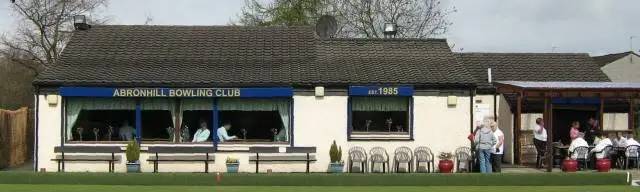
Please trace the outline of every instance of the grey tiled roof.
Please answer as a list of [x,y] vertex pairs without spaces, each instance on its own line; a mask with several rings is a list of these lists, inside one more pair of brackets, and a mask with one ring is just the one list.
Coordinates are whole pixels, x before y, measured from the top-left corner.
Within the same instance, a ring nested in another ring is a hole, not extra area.
[[640,83],[636,82],[545,82],[523,81],[498,81],[497,83],[506,85],[510,85],[523,88],[535,88],[546,89],[544,88],[553,89],[611,89],[615,90],[620,89],[631,89],[640,90]]
[[46,86],[153,86],[178,87],[227,86],[294,86],[331,85],[342,86],[352,84],[398,84],[403,83],[434,87],[459,87],[472,85],[475,81],[451,52],[445,40],[435,39],[377,39],[373,40],[357,39],[340,39],[322,40],[314,38],[313,27],[257,27],[235,26],[171,26],[107,25],[94,27],[85,31],[76,31],[65,49],[59,62],[39,75],[34,84]]
[[629,51],[628,52],[616,53],[609,54],[605,55],[597,56],[592,57],[596,63],[598,63],[600,67],[604,67],[606,65],[622,58],[631,54],[633,54],[639,57],[640,57],[640,55],[636,54],[635,52]]
[[493,87],[488,81],[487,68],[491,68],[492,77],[492,81],[563,81],[586,82],[605,82],[610,81],[606,75],[601,71],[599,67],[588,54],[570,53],[456,53],[457,57],[462,60],[465,65],[478,81],[479,90],[486,90]]
[[328,76],[339,73],[346,74],[335,77],[337,81],[365,84],[370,83],[378,83],[382,78],[386,83],[407,84],[421,84],[433,87],[445,87],[463,84],[473,84],[475,81],[466,68],[455,58],[445,39],[332,39],[330,40],[319,40],[317,46],[317,63],[324,66],[321,70],[321,74]]

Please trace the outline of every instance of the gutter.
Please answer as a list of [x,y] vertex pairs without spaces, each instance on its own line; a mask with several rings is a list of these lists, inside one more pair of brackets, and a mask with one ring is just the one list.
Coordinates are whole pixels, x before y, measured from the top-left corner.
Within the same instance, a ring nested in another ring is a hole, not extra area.
[[34,165],[34,172],[38,172],[38,145],[39,137],[38,139],[39,131],[39,97],[40,89],[38,85],[34,85],[35,89],[35,94],[36,100],[34,110],[35,115],[34,122],[35,126],[34,139],[34,153],[33,157]]

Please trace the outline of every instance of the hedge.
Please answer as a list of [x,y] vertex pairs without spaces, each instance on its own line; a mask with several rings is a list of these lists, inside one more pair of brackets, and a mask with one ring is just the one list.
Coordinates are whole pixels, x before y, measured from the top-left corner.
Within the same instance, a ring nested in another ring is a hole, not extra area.
[[626,173],[534,173],[470,174],[298,174],[294,173],[290,174],[222,174],[220,183],[216,183],[216,174],[193,173],[56,173],[6,172],[0,172],[0,184],[72,184],[95,185],[213,185],[240,186],[561,186],[584,185],[628,185]]

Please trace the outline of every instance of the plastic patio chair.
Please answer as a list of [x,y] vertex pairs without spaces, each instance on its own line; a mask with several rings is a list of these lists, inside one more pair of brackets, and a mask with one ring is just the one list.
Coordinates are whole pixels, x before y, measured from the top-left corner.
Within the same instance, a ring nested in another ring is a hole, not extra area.
[[[458,147],[455,151],[454,155],[456,160],[456,168],[457,168],[456,172],[462,172],[466,171],[471,173],[473,169],[473,165],[474,161],[473,161],[471,149],[468,147]],[[459,166],[464,163],[467,165],[463,167]]]
[[435,169],[434,164],[434,156],[429,147],[422,146],[418,147],[417,147],[414,151],[415,171],[416,172],[421,172],[419,168],[420,168],[420,163],[425,163],[425,172],[430,173]]
[[367,161],[367,154],[364,148],[358,146],[354,146],[349,149],[348,154],[348,172],[353,172],[353,167],[354,163],[359,163],[361,173],[365,173]]
[[589,148],[584,146],[580,147],[576,147],[570,154],[571,157],[573,154],[577,154],[576,161],[577,159],[579,166],[581,162],[582,163],[582,167],[585,169],[589,168],[588,167],[589,158],[588,157],[589,152]]
[[639,159],[640,161],[640,146],[634,145],[630,145],[632,146],[627,146],[625,150],[625,169],[628,169],[629,167],[630,161],[631,163],[632,159],[636,166],[636,168],[640,168],[640,164]]
[[412,168],[413,157],[413,153],[411,149],[409,147],[403,146],[404,147],[399,147],[395,149],[394,154],[394,170],[397,174],[399,172],[399,168],[401,164],[406,164],[407,166],[406,172],[411,172]]
[[370,155],[369,159],[371,164],[370,170],[373,174],[376,163],[377,164],[382,164],[382,172],[384,173],[388,172],[389,166],[389,156],[387,152],[384,148],[380,147],[373,147],[370,151],[369,153]]

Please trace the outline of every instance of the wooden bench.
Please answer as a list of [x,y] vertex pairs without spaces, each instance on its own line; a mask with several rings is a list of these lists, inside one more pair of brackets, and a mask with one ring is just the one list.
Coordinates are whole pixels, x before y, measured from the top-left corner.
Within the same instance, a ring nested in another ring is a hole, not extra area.
[[255,162],[256,166],[256,173],[260,172],[259,171],[259,163],[262,162],[306,162],[306,173],[309,173],[310,162],[315,162],[316,160],[315,155],[311,155],[316,153],[316,147],[287,147],[285,153],[286,154],[294,154],[298,153],[307,155],[260,155],[263,154],[283,154],[279,152],[279,147],[250,147],[249,150],[250,153],[255,153],[255,156],[250,156],[249,161],[251,162]]
[[[215,162],[215,156],[210,154],[215,152],[214,147],[205,147],[195,146],[185,147],[183,146],[179,147],[157,146],[149,146],[147,152],[156,155],[150,156],[147,160],[153,162],[154,168],[154,173],[158,173],[158,164],[160,161],[169,162],[204,162],[205,168],[205,173],[208,173],[209,167],[209,162]],[[198,153],[202,155],[179,156],[175,156],[165,155],[161,156],[158,154],[192,154],[194,153]]]
[[[58,172],[61,172],[61,163],[63,172],[64,170],[64,161],[104,161],[108,162],[109,166],[109,172],[114,172],[115,162],[120,161],[122,155],[116,155],[114,154],[123,152],[119,146],[66,146],[62,147],[57,145],[54,149],[54,153],[62,153],[56,156],[52,161],[56,161],[58,165]],[[66,155],[68,154],[72,154],[75,153],[89,153],[91,154],[96,153],[111,154],[109,155]]]

